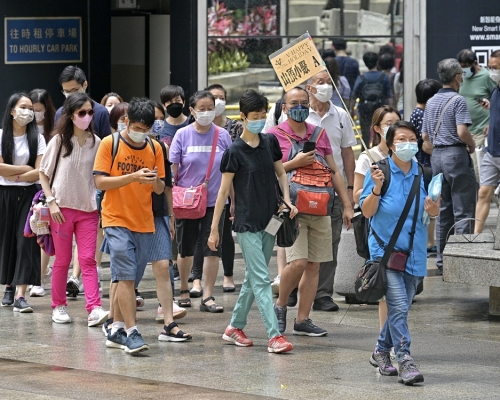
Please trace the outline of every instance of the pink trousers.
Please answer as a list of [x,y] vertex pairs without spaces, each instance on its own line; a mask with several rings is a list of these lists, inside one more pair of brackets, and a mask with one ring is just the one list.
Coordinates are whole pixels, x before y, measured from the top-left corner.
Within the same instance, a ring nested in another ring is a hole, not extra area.
[[82,278],[85,290],[86,310],[90,313],[94,307],[101,306],[101,302],[98,284],[98,279],[95,256],[98,224],[98,216],[97,211],[93,212],[87,212],[66,208],[61,208],[61,212],[66,220],[61,225],[51,220],[51,228],[55,249],[55,260],[52,272],[52,308],[61,305],[67,306],[66,289],[69,266],[71,262],[73,250],[73,234],[75,235],[78,252],[78,260],[81,266]]

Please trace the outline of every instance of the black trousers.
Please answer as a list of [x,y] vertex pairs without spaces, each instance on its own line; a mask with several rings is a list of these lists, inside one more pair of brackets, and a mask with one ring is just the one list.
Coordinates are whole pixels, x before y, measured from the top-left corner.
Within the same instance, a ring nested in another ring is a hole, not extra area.
[[5,285],[21,285],[23,284],[40,286],[41,282],[41,252],[35,236],[28,238],[24,236],[24,228],[29,210],[34,196],[37,191],[36,185],[24,186],[0,186],[0,284]]

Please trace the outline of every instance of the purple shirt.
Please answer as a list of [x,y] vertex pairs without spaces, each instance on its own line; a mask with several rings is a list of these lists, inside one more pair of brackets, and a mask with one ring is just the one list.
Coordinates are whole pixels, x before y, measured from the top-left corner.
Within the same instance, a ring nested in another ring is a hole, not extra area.
[[[178,171],[177,185],[183,187],[194,187],[200,185],[205,179],[210,158],[213,141],[215,133],[215,125],[212,123],[210,130],[203,134],[197,133],[192,124],[178,130],[172,142],[169,154],[171,163],[179,164]],[[222,174],[220,170],[220,166],[223,153],[232,143],[229,133],[224,128],[219,128],[219,132],[218,141],[208,187],[208,198],[207,207],[214,207],[221,182]]]

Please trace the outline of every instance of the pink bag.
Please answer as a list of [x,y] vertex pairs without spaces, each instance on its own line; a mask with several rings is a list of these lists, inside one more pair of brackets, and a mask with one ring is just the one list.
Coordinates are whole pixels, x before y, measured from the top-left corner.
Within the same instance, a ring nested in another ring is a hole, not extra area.
[[186,188],[177,186],[177,175],[172,190],[174,215],[176,219],[199,219],[205,217],[208,198],[208,184],[215,156],[216,147],[218,142],[219,129],[216,125],[209,164],[204,182],[195,187]]

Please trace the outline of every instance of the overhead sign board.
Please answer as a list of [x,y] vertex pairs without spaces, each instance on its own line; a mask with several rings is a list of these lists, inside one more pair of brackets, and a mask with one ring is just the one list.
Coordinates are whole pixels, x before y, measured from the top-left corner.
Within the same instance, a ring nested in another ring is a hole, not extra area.
[[8,18],[4,18],[5,54],[5,64],[48,63],[77,63],[82,62],[82,46],[81,17],[75,17],[20,18]]

